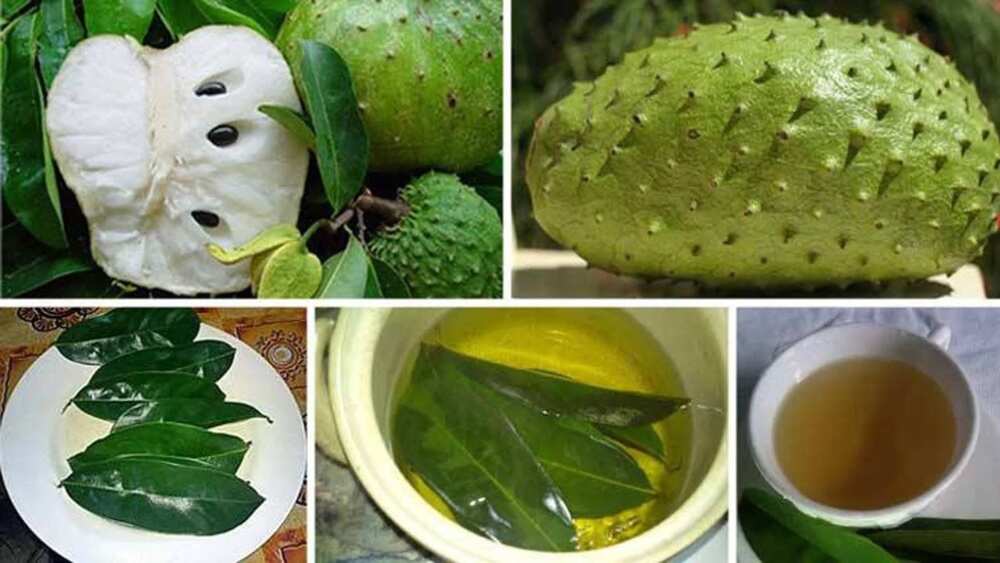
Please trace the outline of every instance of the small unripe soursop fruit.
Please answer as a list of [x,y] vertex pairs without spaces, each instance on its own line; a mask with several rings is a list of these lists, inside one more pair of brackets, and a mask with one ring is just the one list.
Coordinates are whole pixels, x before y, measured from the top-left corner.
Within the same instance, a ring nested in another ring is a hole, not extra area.
[[456,172],[468,170],[488,161],[500,151],[502,130],[502,6],[501,0],[313,0],[300,2],[288,15],[275,41],[288,60],[301,90],[299,41],[310,38],[332,46],[344,59],[350,69],[363,120],[371,143],[370,168],[375,171],[394,172],[431,168]]
[[55,159],[88,220],[93,258],[110,276],[148,288],[158,288],[181,294],[239,292],[250,285],[249,263],[222,265],[205,248],[209,242],[227,248],[238,247],[272,225],[296,222],[309,160],[308,149],[256,107],[266,103],[301,109],[290,72],[278,49],[247,27],[209,26],[197,29],[166,50],[143,47],[130,37],[99,36],[83,41],[71,51],[57,75],[48,96],[47,127]]
[[502,272],[503,250],[501,221],[495,209],[471,188],[463,184],[453,175],[431,172],[417,179],[402,190],[402,197],[410,209],[401,222],[384,230],[371,244],[373,254],[395,269],[408,285],[415,298],[498,298],[502,296]]
[[921,278],[955,269],[977,254],[993,229],[1000,186],[1000,142],[974,89],[949,62],[912,39],[876,27],[850,24],[829,17],[755,17],[699,28],[686,37],[657,40],[652,47],[632,53],[594,82],[583,84],[539,118],[526,169],[536,218],[549,234],[599,268],[640,276],[688,278],[720,285],[773,287]]

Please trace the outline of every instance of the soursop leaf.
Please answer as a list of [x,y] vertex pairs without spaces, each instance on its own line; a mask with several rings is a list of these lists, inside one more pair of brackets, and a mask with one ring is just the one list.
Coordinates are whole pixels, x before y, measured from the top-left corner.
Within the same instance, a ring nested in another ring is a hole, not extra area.
[[235,528],[247,520],[265,500],[251,485],[229,473],[156,459],[116,458],[103,463],[88,464],[74,471],[60,485],[74,502],[90,512],[109,519],[164,533],[202,535],[218,534]]
[[4,203],[22,225],[36,238],[50,247],[61,249],[67,246],[61,213],[59,197],[46,141],[44,122],[44,102],[41,85],[35,71],[35,59],[38,52],[38,37],[41,29],[39,12],[33,11],[18,18],[6,32],[3,53],[3,89],[0,95],[0,113],[3,117],[0,134],[4,141],[0,145],[0,173]]
[[383,297],[390,298],[408,298],[412,297],[411,291],[402,276],[393,268],[383,261],[370,255],[369,257],[371,268],[369,275],[369,279],[374,279],[378,285],[379,292]]
[[315,151],[316,143],[315,134],[305,116],[291,108],[273,105],[261,105],[258,110],[279,123],[311,150]]
[[166,399],[138,404],[123,413],[115,422],[111,431],[113,433],[133,426],[156,422],[173,422],[191,425],[207,429],[222,425],[258,418],[262,418],[271,423],[271,419],[252,406],[243,403],[193,399]]
[[236,436],[209,431],[196,426],[172,422],[149,422],[120,429],[91,444],[83,451],[69,458],[68,463],[73,472],[87,465],[106,462],[116,458],[138,455],[151,455],[192,459],[210,466],[217,470],[232,473],[236,472],[251,444]]
[[393,424],[394,451],[402,467],[416,472],[444,501],[460,524],[485,536],[509,545],[549,551],[572,551],[577,543],[571,516],[560,492],[541,464],[511,425],[509,420],[496,406],[493,393],[455,370],[439,369],[439,364],[427,355],[427,348],[422,348],[414,368],[412,380],[401,399]]
[[542,370],[527,370],[515,368],[464,355],[440,346],[431,346],[428,351],[433,361],[453,365],[471,378],[506,396],[549,414],[574,417],[594,423],[622,427],[645,425],[666,418],[689,403],[689,399],[615,390],[588,385]]
[[992,519],[955,519],[917,518],[893,529],[876,529],[863,532],[866,537],[898,556],[905,554],[906,558],[925,563],[930,563],[938,561],[960,563],[967,561],[983,561],[1000,559],[1000,520]]
[[185,345],[193,341],[200,327],[200,321],[194,310],[181,308],[163,309],[125,308],[113,310],[103,315],[86,320],[64,331],[56,340],[55,346],[63,356],[74,362],[95,365],[101,365],[121,356],[148,348]]
[[626,445],[633,447],[666,463],[667,457],[662,440],[655,430],[651,425],[628,427],[619,427],[607,425],[596,425],[599,430],[606,435]]
[[310,252],[303,241],[289,242],[255,258],[256,265],[252,267],[257,298],[311,298],[316,292],[323,277],[323,267],[318,257]]
[[107,34],[118,35],[129,35],[138,41],[142,42],[152,21],[156,5],[156,0],[83,0],[84,15],[88,36]]
[[90,415],[113,423],[127,411],[137,405],[167,399],[198,399],[222,402],[225,396],[216,383],[204,378],[192,376],[177,372],[141,372],[105,380],[87,383],[69,402]]
[[212,256],[221,263],[230,265],[266,252],[292,241],[298,240],[301,236],[295,225],[279,224],[267,229],[242,246],[229,250],[210,242],[207,248]]
[[217,24],[243,26],[250,28],[269,40],[273,41],[277,29],[266,29],[262,22],[233,7],[233,4],[239,4],[245,7],[247,3],[243,2],[216,0],[192,0],[199,12],[212,24]]
[[18,297],[43,287],[52,282],[78,273],[93,271],[96,267],[91,260],[81,253],[70,250],[59,250],[46,246],[30,235],[24,227],[17,223],[12,223],[3,228],[0,238],[3,242],[3,252],[2,281],[0,281],[0,296],[7,298]]
[[360,192],[368,168],[369,142],[358,108],[358,104],[349,70],[345,62],[334,49],[317,41],[303,40],[301,44],[302,58],[300,67],[303,89],[302,94],[316,134],[316,155],[327,198],[334,210],[339,211]]
[[82,25],[76,15],[73,0],[41,0],[38,18],[41,18],[41,32],[38,45],[38,63],[46,90],[50,87],[63,61],[71,48],[85,37],[85,32]]
[[372,266],[362,244],[352,235],[345,250],[327,260],[323,266],[323,278],[315,297],[320,298],[355,298],[382,297],[381,289],[377,282],[373,283]]
[[230,368],[235,358],[235,348],[223,341],[211,340],[202,340],[183,346],[154,348],[142,350],[119,357],[101,366],[92,376],[90,382],[100,382],[135,373],[150,372],[177,372],[214,381],[218,381]]
[[176,40],[195,29],[212,23],[198,8],[196,3],[191,0],[157,0],[157,12],[164,24]]

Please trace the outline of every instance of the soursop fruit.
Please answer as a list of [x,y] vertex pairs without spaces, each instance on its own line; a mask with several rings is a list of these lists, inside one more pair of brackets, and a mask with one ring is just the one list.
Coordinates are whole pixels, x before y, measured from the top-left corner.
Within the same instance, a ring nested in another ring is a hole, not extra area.
[[993,229],[1000,189],[1000,143],[974,88],[943,58],[911,39],[876,27],[846,23],[833,18],[743,16],[732,23],[699,27],[686,37],[657,40],[651,47],[632,53],[594,82],[582,84],[540,117],[528,156],[527,175],[536,218],[548,233],[594,265],[615,272],[644,276],[694,279],[717,285],[779,287],[922,278],[955,269],[977,254]]
[[476,167],[496,156],[501,146],[502,124],[502,6],[501,0],[316,0],[300,2],[288,15],[275,42],[286,56],[300,86],[301,40],[317,40],[333,47],[345,60],[351,72],[362,116],[371,144],[370,169],[384,173],[430,168],[458,172]]
[[222,265],[205,248],[210,242],[226,248],[239,247],[270,226],[296,222],[308,165],[309,150],[274,121],[256,110],[261,104],[275,104],[300,109],[291,74],[278,49],[254,32],[243,27],[211,26],[196,29],[166,51],[144,47],[129,37],[99,36],[82,41],[70,53],[56,77],[48,97],[47,127],[55,159],[88,220],[93,258],[112,277],[149,288],[158,288],[181,294],[237,292],[250,286],[250,264]]
[[495,209],[471,188],[465,185],[454,175],[432,172],[419,178],[403,189],[401,195],[410,210],[399,223],[383,230],[370,246],[373,254],[395,269],[408,285],[414,297],[425,298],[498,298],[502,296],[502,272],[503,250],[501,221]]

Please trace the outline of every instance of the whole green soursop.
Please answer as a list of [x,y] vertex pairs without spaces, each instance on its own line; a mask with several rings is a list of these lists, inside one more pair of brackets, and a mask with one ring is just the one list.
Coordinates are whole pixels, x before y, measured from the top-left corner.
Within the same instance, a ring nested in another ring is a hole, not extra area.
[[583,84],[539,118],[526,170],[536,217],[547,232],[597,267],[627,274],[694,279],[717,285],[773,287],[921,278],[955,269],[977,254],[993,229],[1000,188],[1000,142],[973,87],[944,59],[917,42],[877,27],[849,24],[827,17],[760,16],[696,29],[688,37],[657,40],[652,47],[631,54],[593,83]]
[[417,179],[402,191],[402,197],[410,208],[409,213],[398,224],[383,230],[370,246],[373,254],[391,266],[403,277],[416,298],[476,298],[483,297],[498,298],[502,296],[502,231],[500,219],[495,209],[471,188],[463,184],[453,175],[431,172]]
[[305,0],[289,13],[276,41],[290,64],[300,89],[300,39],[314,39],[334,47],[347,63],[352,76],[365,126],[371,141],[371,170],[389,172],[431,168],[458,172],[471,169],[495,157],[502,145],[502,4],[501,0]]

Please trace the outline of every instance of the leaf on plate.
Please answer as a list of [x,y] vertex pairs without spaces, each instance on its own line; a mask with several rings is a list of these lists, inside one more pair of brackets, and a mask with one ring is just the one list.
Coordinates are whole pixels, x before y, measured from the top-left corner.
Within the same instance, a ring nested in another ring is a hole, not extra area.
[[195,426],[173,422],[151,422],[120,429],[90,444],[84,451],[69,458],[68,462],[72,470],[76,471],[86,465],[105,462],[122,456],[149,455],[192,459],[209,465],[220,471],[235,473],[241,464],[250,444],[236,436],[214,432]]
[[637,449],[662,461],[667,462],[666,452],[662,440],[654,428],[650,425],[627,427],[620,427],[605,425],[596,425],[600,431],[610,437],[626,445]]
[[193,399],[165,399],[137,404],[122,414],[114,423],[111,432],[114,433],[133,426],[155,422],[172,422],[186,424],[208,429],[218,426],[261,417],[271,423],[271,419],[252,406],[244,403]]
[[92,36],[104,34],[121,35],[130,35],[138,41],[142,42],[152,21],[156,5],[156,0],[83,0],[84,14],[88,36]]
[[101,366],[91,377],[91,383],[107,380],[129,374],[145,372],[178,372],[214,381],[218,381],[230,368],[234,360],[236,351],[234,347],[222,341],[214,340],[201,340],[190,344],[176,347],[166,347],[145,349],[119,357]]
[[333,209],[339,211],[360,192],[368,168],[369,141],[358,109],[358,105],[350,73],[345,62],[333,48],[314,40],[303,40],[301,44],[302,54],[301,64],[302,94],[316,134],[316,155],[327,198]]
[[64,331],[56,340],[55,345],[62,355],[71,361],[93,365],[104,364],[116,358],[142,349],[166,346],[180,346],[193,341],[201,325],[197,315],[192,309],[178,308],[165,309],[131,308],[121,308],[80,323]]
[[502,394],[550,414],[576,417],[589,422],[614,426],[635,426],[644,425],[666,418],[689,403],[689,399],[615,390],[588,385],[541,370],[523,370],[463,355],[436,345],[431,353],[439,357],[433,361],[454,363],[461,366],[462,372]]
[[85,509],[100,516],[146,529],[166,533],[200,535],[212,535],[226,532],[245,522],[264,501],[251,485],[229,473],[156,459],[134,459],[124,458],[82,466],[60,483],[73,501]]
[[46,286],[52,282],[78,273],[90,271],[96,268],[92,261],[81,253],[63,249],[54,249],[39,242],[19,223],[12,223],[3,228],[0,238],[3,242],[2,271],[2,281],[0,281],[0,296],[7,298],[19,297]]
[[840,562],[863,563],[896,563],[896,559],[881,547],[850,529],[837,526],[801,513],[792,503],[759,489],[749,489],[744,492],[739,505],[739,522],[750,544],[760,559],[766,562],[787,562],[833,563]]
[[224,394],[215,383],[209,380],[176,372],[143,372],[101,381],[88,383],[72,398],[70,402],[91,416],[113,422],[130,409],[138,404],[168,399],[180,399],[184,398],[210,400],[220,402],[224,401]]
[[413,373],[413,378],[402,398],[393,422],[393,447],[403,467],[416,472],[446,503],[460,524],[487,537],[513,546],[550,551],[572,551],[576,544],[576,536],[571,517],[558,489],[524,442],[491,400],[489,390],[452,370],[439,370],[436,363],[426,355],[427,349],[422,348]]
[[58,192],[55,188],[54,178],[45,140],[43,94],[35,69],[35,60],[41,19],[37,12],[30,12],[13,22],[3,43],[2,91],[0,95],[0,113],[3,117],[0,127],[0,174],[4,204],[31,235],[48,246],[58,249],[67,247]]
[[376,283],[373,287],[370,282],[371,274],[371,266],[369,258],[362,245],[354,236],[350,235],[346,249],[327,260],[323,266],[323,278],[315,297],[327,299],[332,298],[352,298],[381,297],[381,289]]
[[70,49],[85,36],[84,29],[76,15],[73,0],[42,0],[40,5],[41,31],[38,42],[38,63],[46,90],[50,88],[55,77]]
[[261,105],[258,110],[283,126],[287,131],[311,150],[315,150],[316,141],[315,134],[312,129],[305,116],[294,109],[282,106],[272,105]]

